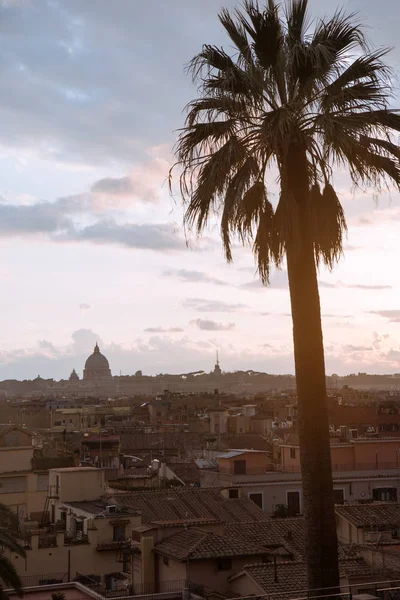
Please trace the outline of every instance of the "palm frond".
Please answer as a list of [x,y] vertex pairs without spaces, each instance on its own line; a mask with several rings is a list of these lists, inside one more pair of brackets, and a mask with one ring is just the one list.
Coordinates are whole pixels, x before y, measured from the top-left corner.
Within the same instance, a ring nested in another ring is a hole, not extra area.
[[304,35],[308,25],[308,0],[291,0],[290,4],[287,7],[286,13],[287,27],[288,41],[291,47],[303,41]]
[[22,583],[19,575],[14,565],[11,560],[2,554],[0,557],[0,581],[2,581],[5,587],[14,589],[18,595],[18,596],[22,597],[23,595]]
[[251,49],[246,33],[246,31],[239,19],[234,20],[231,15],[228,9],[223,8],[218,16],[221,23],[227,32],[230,38],[239,51],[240,55],[248,65],[254,65]]
[[309,219],[312,229],[312,238],[314,243],[315,255],[317,264],[322,260],[329,269],[332,269],[334,265],[340,258],[343,252],[343,238],[347,230],[347,226],[343,209],[335,191],[331,185],[327,184],[324,189],[322,195],[318,184],[312,185],[310,196],[310,212]]

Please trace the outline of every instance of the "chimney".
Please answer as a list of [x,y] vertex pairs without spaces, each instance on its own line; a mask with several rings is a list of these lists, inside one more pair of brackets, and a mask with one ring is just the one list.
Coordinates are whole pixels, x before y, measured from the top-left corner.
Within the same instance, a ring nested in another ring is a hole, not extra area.
[[292,541],[293,539],[293,535],[291,530],[289,530],[285,533],[284,538],[288,541]]

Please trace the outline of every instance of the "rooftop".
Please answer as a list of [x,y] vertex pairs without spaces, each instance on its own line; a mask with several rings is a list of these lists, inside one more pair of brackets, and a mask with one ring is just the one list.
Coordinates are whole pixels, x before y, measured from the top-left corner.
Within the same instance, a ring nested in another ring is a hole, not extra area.
[[114,505],[116,508],[115,512],[111,512],[107,513],[107,507],[113,506],[113,504],[110,502],[103,501],[100,499],[92,501],[78,501],[64,502],[63,505],[70,507],[77,510],[92,514],[96,516],[101,515],[106,515],[112,517],[123,515],[133,515],[137,514],[137,512],[128,507],[123,506],[119,505]]
[[351,524],[358,528],[369,528],[373,527],[383,528],[387,527],[388,529],[400,527],[400,504],[387,502],[375,502],[370,504],[360,504],[354,505],[336,506],[336,514]]
[[179,480],[186,484],[200,483],[200,479],[199,468],[194,462],[173,462],[168,465],[170,470],[174,473]]
[[[266,594],[270,594],[300,591],[301,590],[307,590],[307,574],[305,562],[278,562],[276,566],[276,572],[273,563],[259,563],[245,566],[243,571],[231,577],[231,581],[242,574],[248,574],[263,591]],[[398,573],[396,574],[387,570],[378,572],[373,570],[366,564],[362,558],[356,558],[345,561],[341,561],[339,566],[341,576],[354,577],[371,577],[371,580],[379,581],[381,577],[394,578],[398,577]]]
[[223,523],[247,521],[261,521],[265,519],[265,513],[251,500],[247,498],[231,499],[224,498],[218,489],[196,488],[153,490],[118,494],[114,496],[118,504],[132,508],[142,513],[142,520],[144,524],[156,523],[162,525],[181,524],[187,522],[218,522]]
[[155,552],[168,556],[178,561],[194,560],[225,557],[262,555],[266,553],[264,548],[255,544],[246,542],[233,538],[216,534],[212,532],[207,532],[196,529],[186,529],[167,539],[158,544],[155,548]]

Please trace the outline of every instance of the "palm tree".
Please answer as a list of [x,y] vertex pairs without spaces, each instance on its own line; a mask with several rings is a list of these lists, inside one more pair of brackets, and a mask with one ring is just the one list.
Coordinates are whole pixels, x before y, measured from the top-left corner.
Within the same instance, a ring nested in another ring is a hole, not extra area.
[[21,537],[19,530],[18,517],[6,506],[0,503],[0,600],[7,600],[7,596],[4,591],[4,587],[14,589],[21,598],[23,594],[22,583],[18,573],[14,565],[11,561],[5,554],[5,550],[15,553],[24,558],[25,556],[25,551],[18,541]]
[[[286,258],[292,312],[295,367],[297,386],[300,448],[309,588],[338,587],[339,580],[328,422],[323,341],[317,271],[321,263],[331,268],[342,253],[346,224],[344,213],[333,186],[333,167],[346,168],[355,184],[377,187],[381,185],[399,184],[399,146],[392,140],[393,133],[400,130],[400,116],[389,107],[390,74],[383,60],[386,51],[369,49],[360,25],[340,11],[310,27],[306,0],[293,0],[282,9],[272,0],[263,8],[254,0],[244,0],[243,9],[221,11],[218,17],[235,48],[233,54],[213,45],[204,45],[201,52],[190,62],[189,69],[198,85],[198,97],[189,104],[187,117],[177,143],[177,165],[180,169],[180,188],[185,204],[185,224],[201,233],[212,216],[218,216],[226,259],[232,261],[232,238],[251,244],[262,283],[268,284],[271,265],[281,266]],[[270,202],[271,187],[277,183],[280,189],[279,200],[274,207]]]

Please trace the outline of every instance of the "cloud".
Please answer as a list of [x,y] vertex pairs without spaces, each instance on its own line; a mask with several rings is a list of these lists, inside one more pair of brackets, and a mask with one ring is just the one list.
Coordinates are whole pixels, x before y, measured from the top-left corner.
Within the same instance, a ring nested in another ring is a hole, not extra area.
[[229,323],[225,324],[206,319],[202,319],[198,318],[198,319],[193,320],[189,323],[201,330],[208,331],[229,331],[235,328],[235,323]]
[[184,282],[193,283],[201,282],[202,283],[209,283],[214,284],[220,286],[226,286],[230,284],[218,278],[211,276],[205,272],[193,270],[179,269],[177,270],[168,270],[163,273],[163,277],[173,277],[178,279]]
[[400,310],[383,310],[379,311],[370,311],[369,310],[370,314],[375,314],[387,319],[390,322],[396,323],[400,323]]
[[110,177],[99,180],[92,185],[91,190],[94,193],[106,194],[119,196],[120,195],[132,195],[134,192],[132,181],[128,176],[118,178],[114,178]]
[[129,222],[121,223],[110,217],[98,219],[93,223],[83,226],[72,218],[74,214],[86,212],[90,216],[95,216],[91,211],[87,197],[78,195],[59,199],[53,203],[46,203],[42,202],[31,205],[24,205],[0,204],[0,238],[19,236],[41,236],[48,240],[56,242],[84,242],[101,245],[117,245],[129,248],[160,251],[177,250],[186,250],[185,242],[176,231],[173,223],[135,223]]
[[345,352],[368,352],[373,350],[373,346],[368,346],[356,345],[348,344],[343,347]]
[[238,312],[248,307],[247,305],[240,303],[230,303],[218,300],[212,300],[201,298],[188,298],[183,302],[183,306],[196,310],[200,312],[227,312],[229,313],[234,312]]
[[184,329],[178,327],[164,328],[160,326],[158,327],[151,327],[144,329],[144,332],[149,333],[179,333],[184,331]]
[[82,311],[87,311],[91,309],[93,307],[90,304],[86,303],[82,303],[80,304],[79,305],[79,309]]
[[173,225],[168,223],[146,223],[142,224],[132,223],[125,223],[119,224],[113,218],[108,218],[82,228],[78,228],[58,233],[52,237],[53,240],[64,242],[87,242],[99,245],[116,245],[134,249],[161,251],[171,251],[184,250],[185,246],[183,240],[177,234]]
[[323,312],[322,317],[327,318],[351,318],[355,316],[351,314],[338,314],[328,313],[324,313]]
[[389,334],[380,334],[376,332],[373,332],[373,342],[372,344],[375,350],[380,350],[385,341],[389,339]]
[[[91,187],[91,192],[95,197],[97,202],[102,199],[106,200],[110,204],[114,199],[119,203],[124,199],[131,199],[149,203],[157,202],[160,199],[161,189],[167,178],[169,169],[171,165],[169,161],[162,157],[155,155],[150,160],[139,163],[137,163],[130,174],[122,177],[109,177],[103,178],[95,182]],[[154,148],[150,153],[154,153],[160,151]]]
[[357,289],[364,290],[387,290],[392,289],[392,285],[386,285],[364,284],[348,284],[340,281],[333,283],[329,282],[319,281],[319,286],[323,288],[327,288],[331,289],[338,288]]
[[288,276],[286,270],[275,270],[270,278],[270,282],[268,286],[264,286],[259,278],[253,280],[245,283],[240,286],[242,289],[246,289],[250,291],[259,291],[263,290],[267,287],[274,289],[288,289]]

